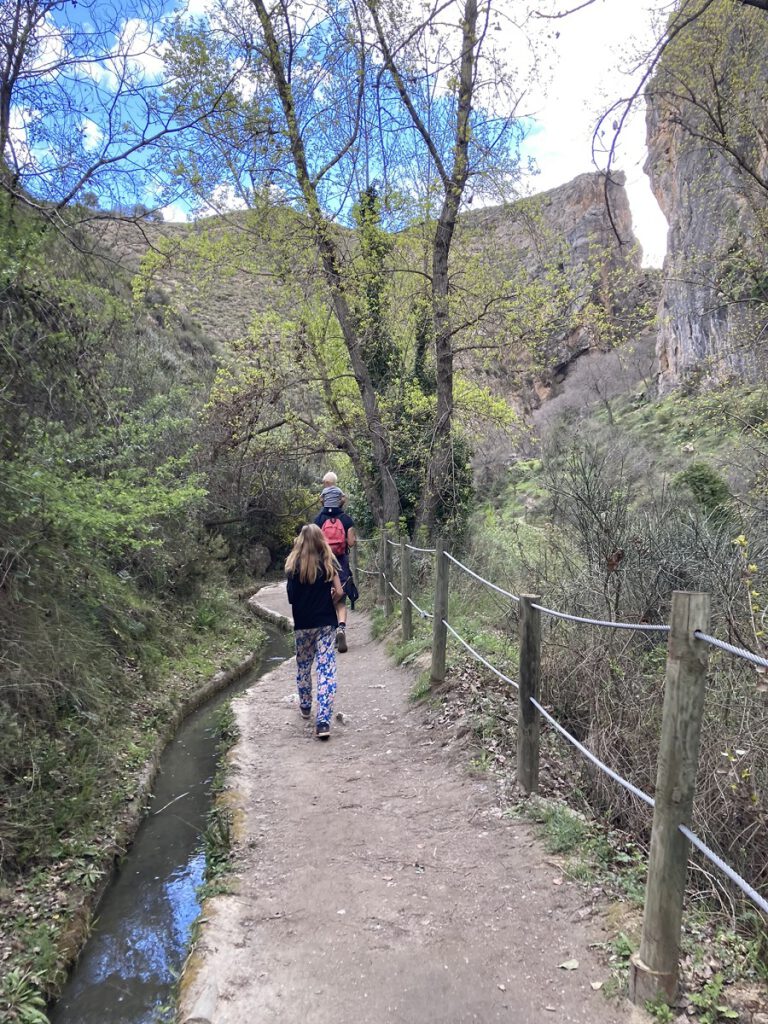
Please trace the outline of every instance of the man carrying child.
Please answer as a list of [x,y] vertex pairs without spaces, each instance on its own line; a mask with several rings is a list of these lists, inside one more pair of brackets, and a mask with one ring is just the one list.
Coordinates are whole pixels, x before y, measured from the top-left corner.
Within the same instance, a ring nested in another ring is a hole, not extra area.
[[[338,486],[337,474],[330,472],[323,477],[323,489],[320,497],[324,507],[314,521],[322,530],[339,564],[339,576],[343,588],[350,575],[349,558],[349,550],[356,544],[356,537],[353,518],[343,510],[347,497]],[[346,631],[346,597],[344,593],[335,606],[338,622],[336,637],[336,647],[341,654],[348,650]]]

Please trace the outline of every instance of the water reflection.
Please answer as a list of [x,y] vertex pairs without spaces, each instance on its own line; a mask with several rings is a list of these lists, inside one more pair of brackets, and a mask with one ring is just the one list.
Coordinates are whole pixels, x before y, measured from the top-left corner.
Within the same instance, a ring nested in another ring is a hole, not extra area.
[[[196,891],[203,879],[204,855],[198,849],[181,864],[166,864],[167,874],[163,873],[163,858],[151,856],[146,867],[135,869],[127,862],[127,869],[121,872],[106,899],[92,936],[82,955],[77,968],[52,1017],[53,1022],[77,1022],[83,1024],[108,1021],[112,1024],[146,1024],[157,1021],[159,1010],[173,984],[184,956],[191,927],[199,911]],[[155,829],[154,841],[161,837],[163,830]],[[142,836],[142,844],[151,840]]]
[[76,968],[50,1017],[53,1024],[155,1024],[160,1020],[184,958],[192,924],[200,911],[196,891],[203,879],[204,861],[200,840],[210,805],[210,783],[216,764],[214,733],[215,712],[221,704],[290,654],[288,639],[275,632],[265,649],[259,669],[186,719],[178,736],[164,753],[150,811],[142,824],[131,849],[101,905],[95,926]]

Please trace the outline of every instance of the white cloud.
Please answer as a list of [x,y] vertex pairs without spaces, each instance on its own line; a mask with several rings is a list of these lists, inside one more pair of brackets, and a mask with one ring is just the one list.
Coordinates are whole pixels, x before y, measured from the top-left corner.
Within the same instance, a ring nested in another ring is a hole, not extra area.
[[[640,78],[629,69],[637,66],[637,54],[648,51],[655,38],[656,20],[667,3],[663,0],[649,0],[641,5],[620,0],[599,0],[591,6],[561,19],[540,21],[536,25],[549,52],[550,73],[548,87],[533,98],[528,109],[540,128],[525,144],[524,154],[534,156],[541,171],[534,184],[538,191],[559,185],[586,171],[595,170],[591,149],[593,130],[600,114],[622,97],[630,95]],[[641,103],[622,131],[612,166],[625,171],[635,230],[642,244],[647,265],[660,265],[666,250],[666,222],[658,207],[642,168],[646,156],[644,114]],[[561,0],[550,0],[544,10],[557,10],[566,6]],[[610,142],[612,118],[607,127],[604,142]]]
[[215,187],[212,192],[204,207],[200,212],[200,216],[211,216],[234,211],[247,209],[247,204],[236,192],[233,186],[221,184]]
[[32,67],[39,72],[44,72],[57,68],[67,49],[65,41],[60,28],[54,22],[49,13],[44,19],[35,37],[35,52]]
[[132,18],[123,21],[120,25],[110,52],[105,59],[82,64],[80,69],[110,92],[116,92],[127,78],[140,79],[147,78],[159,81],[164,74],[164,63],[160,39],[162,22],[155,29],[146,19]]
[[160,209],[164,219],[166,222],[177,223],[184,223],[190,220],[189,212],[180,203],[174,203]]
[[258,85],[256,79],[245,74],[240,74],[234,82],[234,88],[240,98],[244,103],[248,103],[252,101],[257,93]]
[[29,143],[29,126],[41,118],[41,113],[38,109],[27,107],[20,108],[15,107],[10,110],[9,133],[9,143],[14,155],[14,162],[16,166],[30,168],[38,164]]
[[84,148],[89,152],[95,150],[101,143],[104,137],[104,133],[95,122],[85,117],[81,123],[81,130],[83,134],[83,140]]
[[188,2],[182,4],[180,8],[188,17],[197,19],[206,17],[212,12],[213,8],[212,0],[188,0]]
[[145,19],[133,18],[124,21],[121,26],[116,48],[118,53],[127,55],[131,66],[134,70],[138,70],[153,78],[158,78],[162,75],[164,66],[159,44],[152,27]]
[[211,28],[221,27],[226,21],[228,14],[236,14],[240,18],[247,16],[251,13],[248,4],[240,0],[186,0],[181,0],[176,7],[176,11],[183,19],[206,20]]

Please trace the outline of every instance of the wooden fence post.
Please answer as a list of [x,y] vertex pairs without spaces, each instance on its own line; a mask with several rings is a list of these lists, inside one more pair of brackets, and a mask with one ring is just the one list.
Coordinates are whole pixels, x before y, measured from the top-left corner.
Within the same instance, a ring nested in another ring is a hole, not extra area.
[[517,779],[525,794],[538,792],[539,775],[540,715],[529,698],[539,698],[541,632],[540,611],[531,606],[541,600],[538,595],[520,595],[519,610],[519,702],[517,736]]
[[394,596],[391,588],[392,578],[392,548],[389,541],[388,532],[385,531],[384,535],[383,562],[383,570],[386,578],[384,582],[384,611],[387,618],[392,614],[393,608],[393,600]]
[[630,996],[633,1002],[643,1005],[660,997],[673,1003],[677,996],[681,922],[687,872],[689,843],[677,826],[689,824],[693,802],[706,683],[708,652],[706,644],[694,638],[694,630],[708,632],[710,613],[710,596],[704,593],[674,592],[672,599],[664,700],[642,935],[639,952],[630,959]]
[[435,542],[435,588],[432,651],[431,676],[431,685],[439,684],[444,682],[446,673],[446,655],[447,633],[443,620],[447,620],[448,610],[449,580],[449,564],[444,552],[444,543],[442,538],[437,538]]
[[406,538],[401,538],[400,545],[401,587],[402,594],[401,603],[401,627],[403,643],[411,640],[413,635],[412,622],[412,607],[410,603],[411,591],[411,560]]
[[378,579],[378,602],[384,602],[386,586],[383,574],[385,570],[386,531],[382,526],[379,541],[379,549],[378,566],[379,570]]

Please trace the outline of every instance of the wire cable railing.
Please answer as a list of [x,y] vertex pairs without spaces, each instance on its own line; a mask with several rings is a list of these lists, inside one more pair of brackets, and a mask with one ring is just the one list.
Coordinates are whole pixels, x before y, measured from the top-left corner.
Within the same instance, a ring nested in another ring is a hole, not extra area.
[[[655,799],[618,773],[594,754],[591,750],[579,741],[546,710],[538,700],[530,696],[529,700],[547,722],[570,744],[595,766],[627,791],[651,808],[655,807]],[[717,867],[749,898],[762,910],[768,914],[768,902],[743,878],[689,829],[683,825],[678,825],[679,830],[701,854]],[[481,663],[500,679],[518,689],[520,685],[503,673],[474,649],[451,625],[447,620],[443,619],[442,623],[451,634],[463,645],[476,660]]]
[[[598,619],[571,614],[534,603],[532,606],[543,613],[559,619],[602,627],[624,629],[646,632],[669,632],[670,627],[665,624],[636,623]],[[450,553],[445,551],[445,557],[464,572],[490,589],[515,602],[519,602],[519,596],[499,586],[473,570]],[[406,543],[407,550],[434,554],[436,549],[420,548]],[[723,643],[712,638],[701,636],[706,639],[722,647]],[[768,659],[758,659],[756,663],[768,667]],[[387,538],[387,544],[399,548],[399,543]],[[367,575],[378,575],[381,573],[362,570]],[[725,648],[737,652],[739,651],[726,645]],[[749,656],[749,652],[743,652],[743,656]],[[753,654],[750,659],[757,659]]]
[[640,631],[648,631],[669,632],[669,625],[661,624],[634,623],[618,621],[596,619],[574,615],[545,607],[532,602],[532,607],[552,617],[564,620],[603,627],[635,630]]
[[531,702],[545,719],[573,746],[578,750],[591,762],[620,785],[639,799],[650,806],[654,806],[654,799],[641,790],[632,783],[621,776],[602,761],[584,745],[569,733],[536,699],[531,697]]
[[748,897],[764,912],[768,915],[768,900],[765,899],[712,850],[694,833],[684,825],[680,825],[679,830],[707,859],[717,867]]
[[434,619],[434,615],[430,612],[423,609],[409,596],[407,599],[409,603],[417,612],[422,618],[427,619]]
[[485,585],[489,588],[507,597],[516,602],[519,602],[520,598],[516,595],[502,588],[481,576],[461,562],[448,552],[444,552],[446,558],[469,575]]
[[[618,773],[598,757],[575,737],[551,715],[539,701],[531,696],[530,701],[539,712],[562,737],[594,765],[627,791],[651,808],[655,807],[655,799]],[[684,825],[679,825],[679,830],[699,852],[718,868],[749,898],[761,909],[768,914],[768,902],[741,876],[713,851],[694,833]],[[518,689],[520,685],[498,669],[465,640],[447,620],[443,619],[442,623],[446,628],[472,656],[500,679]]]
[[480,654],[443,618],[442,623],[453,636],[471,653],[474,658],[485,666],[493,673],[502,680],[519,690],[519,683],[511,679],[495,667]]
[[[651,809],[656,806],[653,798],[609,766],[575,737],[531,694],[526,697],[546,722],[569,744],[587,760],[621,787]],[[687,826],[679,824],[678,829],[703,856],[713,864],[759,908],[768,914],[768,901],[716,853],[712,850]],[[665,624],[637,623],[600,619],[563,612],[531,601],[529,607],[554,618],[600,627],[648,632],[670,633],[672,626]],[[503,672],[485,657],[452,626],[447,617],[440,618],[441,626],[478,662],[503,682],[519,690],[520,684]],[[741,658],[759,667],[768,668],[768,660],[747,650],[720,640],[700,630],[695,630],[692,634],[696,639]],[[519,596],[499,586],[476,572],[449,552],[442,551],[447,564],[451,563],[484,586],[512,601],[520,602]],[[422,618],[434,620],[434,614],[419,606],[409,594],[405,594],[394,585],[385,572],[360,570],[370,576],[383,576],[385,583],[403,602],[407,602]],[[406,550],[433,555],[436,549],[422,548],[406,543]],[[387,538],[387,545],[400,548],[400,544]]]
[[[660,632],[667,633],[671,630],[668,624],[637,623],[611,620],[605,620],[571,614],[532,602],[532,607],[545,614],[558,619],[607,628],[625,629],[646,632]],[[715,647],[733,654],[758,666],[768,668],[768,658],[761,657],[746,649],[735,646],[696,629],[694,634],[697,638]],[[464,572],[490,589],[516,602],[520,602],[520,597],[492,582],[470,568],[450,553],[444,550],[445,557]],[[421,553],[434,554],[436,549],[419,547],[405,543],[406,549]],[[382,575],[381,571],[360,570],[364,575],[375,576]],[[386,543],[399,549],[400,543],[387,538]],[[401,598],[401,593],[392,587]],[[364,537],[363,541],[373,539]]]
[[[578,750],[591,762],[616,782],[650,807],[655,807],[655,800],[609,767],[574,737],[534,698],[530,698],[531,702],[545,719],[573,746]],[[694,833],[684,825],[680,824],[678,829],[702,855],[717,867],[749,898],[762,910],[768,914],[768,902],[741,876],[713,851]]]
[[768,660],[743,648],[732,645],[700,631],[696,630],[693,635],[698,639],[710,645],[739,657],[757,666],[768,668]]
[[[668,632],[670,627],[663,624],[632,623],[617,621],[596,619],[573,615],[533,603],[531,606],[544,613],[556,618],[604,627],[648,631]],[[444,552],[446,558],[460,569],[492,590],[516,602],[520,601],[520,597],[504,589],[477,573],[448,552]]]

